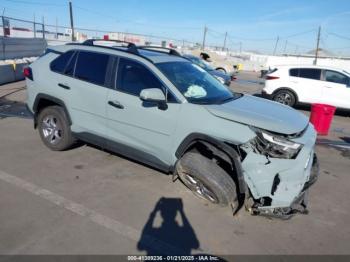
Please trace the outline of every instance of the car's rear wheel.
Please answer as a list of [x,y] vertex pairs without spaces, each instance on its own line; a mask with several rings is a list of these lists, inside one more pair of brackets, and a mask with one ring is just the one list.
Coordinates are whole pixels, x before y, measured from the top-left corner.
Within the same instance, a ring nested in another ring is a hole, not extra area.
[[237,207],[238,203],[235,181],[229,176],[227,172],[216,163],[215,159],[210,159],[198,153],[192,152],[188,152],[178,161],[176,168],[177,173],[184,185],[190,189],[196,196],[209,202],[215,204],[222,206],[226,206],[230,204]]
[[59,106],[50,106],[40,111],[38,118],[38,130],[41,138],[43,142],[46,146],[52,150],[57,151],[61,151],[65,150],[69,148],[74,144],[75,140],[71,132],[67,117],[63,109]]
[[273,100],[279,103],[289,106],[293,107],[296,103],[296,97],[291,91],[282,89],[276,92],[273,96]]

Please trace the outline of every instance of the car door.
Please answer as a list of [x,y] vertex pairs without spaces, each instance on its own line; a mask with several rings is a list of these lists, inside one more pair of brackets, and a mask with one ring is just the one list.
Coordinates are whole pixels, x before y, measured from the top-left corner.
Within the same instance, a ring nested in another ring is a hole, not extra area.
[[313,68],[291,68],[290,71],[290,82],[292,89],[296,92],[298,96],[298,100],[301,102],[310,103],[318,103],[322,102],[322,93],[323,89],[321,81],[321,69]]
[[323,90],[324,99],[325,103],[336,106],[337,107],[350,109],[350,78],[346,75],[342,73],[332,70],[323,70],[323,86],[324,92]]
[[[152,165],[162,164],[166,165],[170,163],[169,148],[171,148],[172,136],[178,123],[178,114],[181,104],[177,102],[175,97],[171,94],[163,83],[146,65],[134,60],[126,58],[119,58],[116,81],[115,82],[115,89],[109,91],[108,96],[107,116],[108,122],[108,138],[116,143],[116,146],[123,149],[122,153]],[[159,88],[168,95],[168,100],[166,108],[159,107],[156,103],[147,103],[142,101],[139,97],[141,90],[150,88]]]
[[111,62],[111,57],[107,54],[81,50],[77,52],[77,57],[74,63],[70,63],[67,68],[66,73],[72,75],[62,84],[68,88],[67,98],[72,119],[73,124],[72,128],[74,132],[79,133],[85,136],[97,136],[104,137],[106,134],[106,101],[108,93],[108,83],[107,71]]

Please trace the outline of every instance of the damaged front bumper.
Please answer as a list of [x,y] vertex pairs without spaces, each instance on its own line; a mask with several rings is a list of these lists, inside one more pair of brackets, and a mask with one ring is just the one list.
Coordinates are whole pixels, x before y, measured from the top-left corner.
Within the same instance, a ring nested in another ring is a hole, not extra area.
[[286,219],[297,213],[307,213],[307,201],[308,189],[317,179],[319,171],[318,161],[314,151],[316,136],[316,132],[310,124],[302,136],[293,140],[303,145],[303,147],[294,159],[270,158],[245,148],[247,154],[242,162],[242,166],[244,178],[247,185],[248,193],[246,194],[245,207],[253,214],[271,216]]
[[[300,194],[293,200],[292,204],[288,207],[277,207],[275,208],[260,206],[260,204],[249,199],[247,199],[246,203],[246,207],[249,212],[253,215],[260,215],[270,217],[274,217],[284,219],[288,219],[297,213],[302,214],[308,214],[307,206],[308,202],[308,189],[317,181],[319,174],[319,165],[316,153],[314,154],[313,159],[309,180],[305,183],[303,188]],[[250,201],[251,205],[248,205]]]

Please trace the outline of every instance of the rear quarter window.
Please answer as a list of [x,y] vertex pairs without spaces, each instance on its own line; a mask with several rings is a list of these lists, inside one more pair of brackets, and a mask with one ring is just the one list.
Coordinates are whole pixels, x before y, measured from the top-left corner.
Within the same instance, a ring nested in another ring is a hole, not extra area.
[[299,75],[299,69],[293,68],[295,69],[290,69],[289,74],[291,75],[289,76],[298,77]]
[[302,68],[300,69],[299,70],[299,77],[304,78],[315,80],[320,80],[321,78],[321,69],[306,68]]
[[50,65],[50,69],[55,72],[62,73],[64,73],[66,67],[71,58],[74,53],[74,51],[69,51],[67,52],[62,54],[52,61]]

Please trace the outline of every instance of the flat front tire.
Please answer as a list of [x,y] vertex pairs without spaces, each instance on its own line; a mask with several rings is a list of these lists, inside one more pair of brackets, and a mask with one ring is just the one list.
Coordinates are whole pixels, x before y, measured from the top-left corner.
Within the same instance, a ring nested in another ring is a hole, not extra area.
[[213,159],[210,159],[198,153],[192,152],[188,152],[178,161],[176,168],[177,173],[183,183],[187,187],[197,196],[202,199],[221,206],[226,206],[230,204],[237,206],[238,202],[235,182],[224,169],[219,166]]

